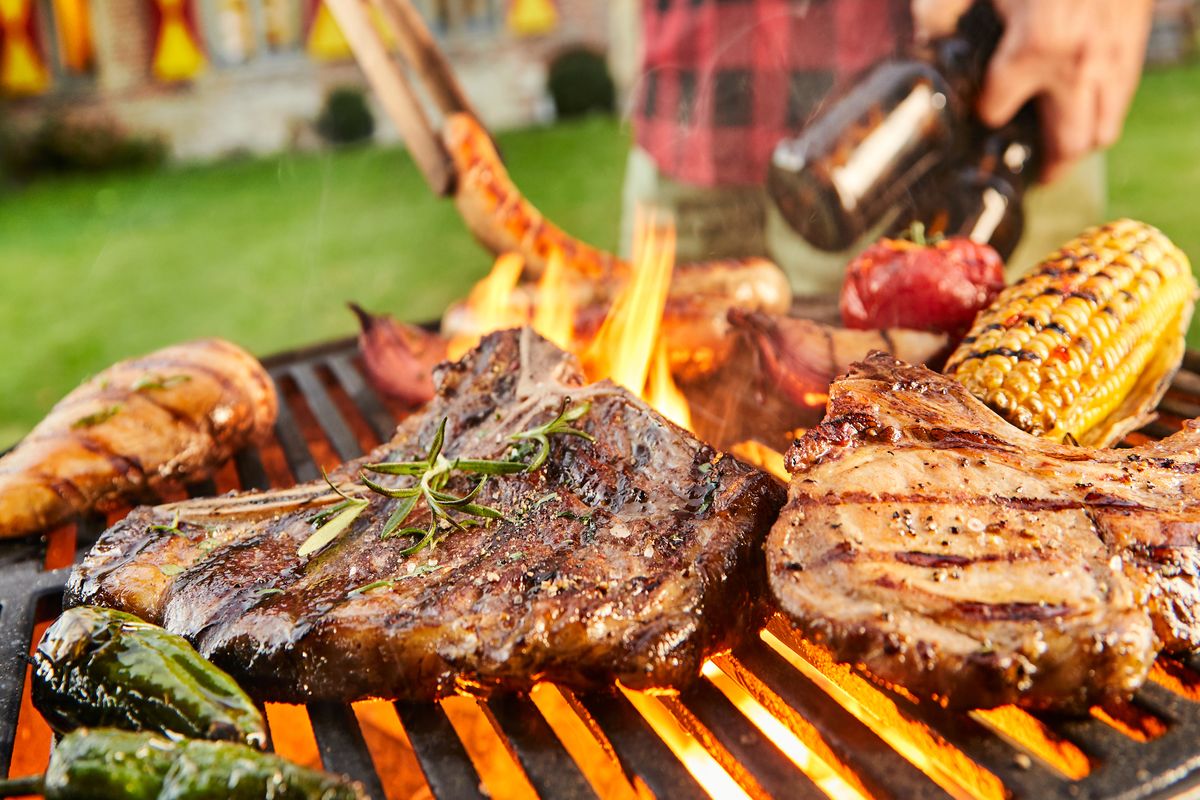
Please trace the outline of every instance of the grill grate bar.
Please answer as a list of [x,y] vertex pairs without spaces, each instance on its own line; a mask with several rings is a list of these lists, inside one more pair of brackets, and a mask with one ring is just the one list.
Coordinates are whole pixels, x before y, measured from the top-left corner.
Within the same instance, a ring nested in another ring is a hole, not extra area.
[[766,738],[737,708],[723,693],[707,680],[702,680],[693,688],[679,697],[682,704],[706,730],[710,735],[748,770],[759,785],[772,796],[803,799],[823,800],[827,795],[801,771],[773,742]]
[[438,798],[485,798],[480,777],[448,717],[440,704],[398,702],[394,705],[432,794]]
[[532,701],[526,697],[514,695],[498,695],[481,704],[504,741],[508,744],[530,782],[541,796],[549,798],[597,798],[596,793]]
[[346,461],[356,458],[363,453],[355,436],[318,377],[312,365],[308,364],[300,364],[292,368],[291,374],[308,405],[340,459]]
[[759,639],[735,651],[736,660],[815,729],[840,762],[849,766],[871,794],[878,797],[949,797],[946,793],[892,748],[872,730],[834,700],[807,677],[797,671],[781,656]]
[[652,729],[627,698],[618,692],[611,695],[592,695],[579,697],[580,704],[604,734],[631,782],[638,777],[660,798],[675,800],[705,800],[709,797],[696,780]]
[[385,798],[380,779],[352,708],[346,705],[337,703],[312,703],[306,706],[324,768],[342,773],[362,783],[368,795],[373,798]]
[[26,671],[26,656],[33,628],[33,615],[36,601],[31,597],[6,597],[0,610],[0,622],[3,626],[0,636],[0,772],[7,775],[12,759]]
[[279,376],[273,374],[279,391],[280,400],[275,428],[275,434],[296,483],[302,483],[320,479],[321,473],[312,455],[296,418],[287,401],[287,396]]
[[389,440],[396,426],[396,420],[355,367],[348,356],[335,356],[328,361],[331,372],[361,412],[375,436],[380,442]]
[[235,456],[235,465],[240,485],[245,490],[255,489],[260,490],[265,490],[269,488],[270,482],[261,458],[257,450],[248,449],[240,452]]
[[[896,704],[908,718],[928,726],[952,746],[964,753],[969,759],[1001,779],[1005,785],[1020,796],[1037,797],[1051,786],[1055,788],[1050,794],[1058,794],[1066,791],[1068,783],[1063,777],[1046,766],[1039,760],[1031,758],[1027,761],[1018,757],[1018,752],[998,736],[966,714],[951,712],[932,702],[913,702],[886,686],[875,683],[876,688]],[[870,680],[874,681],[873,676],[865,675]]]

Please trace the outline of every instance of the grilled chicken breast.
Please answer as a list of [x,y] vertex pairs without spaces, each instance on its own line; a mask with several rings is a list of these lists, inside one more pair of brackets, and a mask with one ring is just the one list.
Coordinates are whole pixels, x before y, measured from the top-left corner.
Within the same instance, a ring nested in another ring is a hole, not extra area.
[[1080,709],[1109,697],[1129,695],[1142,683],[1159,649],[1184,650],[1200,646],[1198,575],[1200,571],[1200,426],[1195,422],[1163,441],[1130,449],[1106,450],[1068,446],[1028,435],[1006,423],[951,379],[876,353],[833,385],[826,420],[796,443],[787,456],[792,477],[788,504],[769,536],[767,551],[770,588],[783,610],[811,636],[827,642],[842,661],[862,663],[880,677],[959,707],[986,707],[1011,703],[1033,708]]
[[[494,333],[461,361],[438,368],[436,396],[423,411],[406,419],[392,440],[367,457],[370,462],[424,458],[442,419],[447,419],[445,458],[505,459],[513,435],[551,421],[567,402],[592,404],[576,425],[595,438],[552,435],[548,461],[539,470],[490,479],[474,501],[503,511],[505,519],[447,533],[436,547],[405,556],[406,537],[381,540],[380,533],[400,501],[369,492],[357,481],[363,461],[349,463],[329,478],[344,491],[367,498],[368,505],[336,540],[309,558],[298,552],[314,532],[313,515],[341,499],[324,483],[139,509],[106,533],[70,578],[68,603],[99,603],[126,610],[183,635],[260,699],[288,701],[435,697],[461,687],[528,688],[543,678],[581,689],[609,687],[615,678],[632,687],[681,686],[697,675],[704,659],[755,628],[755,598],[763,588],[762,541],[784,500],[784,489],[766,474],[717,453],[661,417],[630,393],[607,382],[586,386],[577,361],[528,330]],[[454,478],[445,490],[461,496],[476,484],[473,476]],[[430,518],[421,504],[406,524],[424,527]],[[392,488],[411,485],[415,478],[376,476]]]
[[269,432],[277,412],[274,384],[257,360],[237,346],[212,338],[175,346],[114,365],[70,392],[26,438],[0,460],[0,537],[13,537],[36,532],[88,510],[105,507],[117,499],[144,496],[168,479],[197,479],[252,440]]

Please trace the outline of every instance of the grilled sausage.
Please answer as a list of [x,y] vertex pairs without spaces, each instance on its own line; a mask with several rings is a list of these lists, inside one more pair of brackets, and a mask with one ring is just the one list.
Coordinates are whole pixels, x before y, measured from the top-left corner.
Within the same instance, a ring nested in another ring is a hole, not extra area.
[[[544,217],[521,193],[510,179],[486,131],[470,115],[460,114],[446,118],[443,137],[459,174],[455,201],[470,230],[482,244],[495,253],[518,252],[525,261],[524,280],[540,278],[552,253],[561,256],[578,308],[606,307],[632,270],[629,262],[571,237]],[[663,329],[674,364],[687,364],[686,352],[692,350],[723,352],[729,308],[783,314],[791,305],[791,290],[786,275],[773,263],[761,257],[681,264],[674,271]],[[461,315],[451,311],[446,332],[463,332],[469,323],[459,322]]]

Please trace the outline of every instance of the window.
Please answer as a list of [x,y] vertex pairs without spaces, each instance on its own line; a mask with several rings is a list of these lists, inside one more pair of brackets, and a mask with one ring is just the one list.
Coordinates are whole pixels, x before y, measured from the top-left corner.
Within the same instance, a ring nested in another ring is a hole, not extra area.
[[200,9],[207,44],[214,61],[221,65],[238,65],[247,63],[263,55],[297,49],[301,43],[301,25],[303,0],[201,0]]
[[449,36],[485,34],[495,33],[499,30],[503,17],[502,0],[418,0],[415,4],[424,16],[432,30],[440,36]]

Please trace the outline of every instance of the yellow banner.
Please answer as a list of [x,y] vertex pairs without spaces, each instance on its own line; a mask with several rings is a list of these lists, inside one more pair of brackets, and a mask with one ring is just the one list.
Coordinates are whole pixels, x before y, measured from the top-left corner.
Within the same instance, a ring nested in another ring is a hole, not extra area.
[[511,31],[520,36],[531,36],[542,35],[552,32],[558,25],[558,13],[553,0],[512,0],[509,11],[507,22]]
[[42,93],[48,89],[51,81],[49,72],[30,37],[30,28],[33,11],[33,0],[0,0],[0,34],[3,38],[0,44],[0,90],[9,95],[34,95]]
[[193,79],[205,69],[207,61],[198,41],[188,24],[185,14],[187,0],[155,0],[161,15],[161,20],[152,65],[153,74],[161,81],[175,82]]

